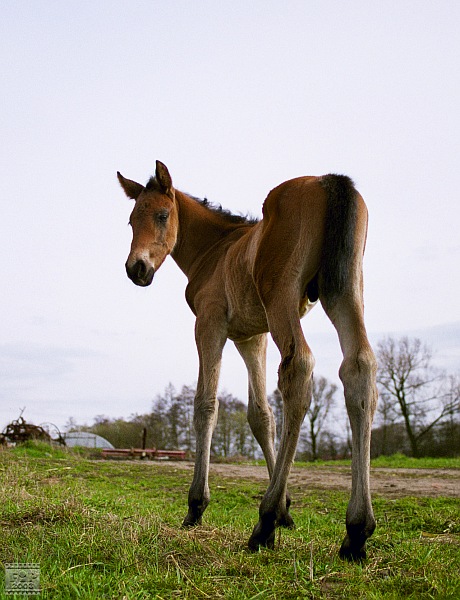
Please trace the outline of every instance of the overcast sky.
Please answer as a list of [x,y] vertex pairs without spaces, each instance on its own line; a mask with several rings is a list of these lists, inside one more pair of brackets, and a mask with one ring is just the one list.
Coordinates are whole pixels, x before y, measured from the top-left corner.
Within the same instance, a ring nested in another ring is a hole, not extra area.
[[[152,400],[171,381],[176,388],[196,382],[197,362],[193,333],[194,319],[183,298],[186,280],[172,260],[167,260],[148,289],[137,288],[127,279],[124,268],[132,233],[127,224],[131,207],[116,179],[116,170],[144,184],[153,172],[156,158],[167,164],[176,188],[219,203],[234,211],[260,216],[262,203],[270,189],[292,177],[336,172],[350,174],[369,206],[370,222],[365,264],[366,321],[373,340],[386,333],[425,332],[449,368],[459,368],[459,275],[460,37],[460,3],[452,0],[327,1],[163,1],[3,1],[0,24],[1,74],[0,138],[2,195],[0,229],[1,258],[0,429],[26,407],[24,418],[36,423],[52,422],[62,427],[70,416],[90,424],[96,415],[123,416],[150,411]],[[302,323],[317,360],[316,372],[334,380],[340,361],[334,330],[318,306]],[[244,366],[229,343],[225,352],[221,387],[244,400],[247,383]],[[272,345],[269,355],[268,391],[275,388],[278,356]]]

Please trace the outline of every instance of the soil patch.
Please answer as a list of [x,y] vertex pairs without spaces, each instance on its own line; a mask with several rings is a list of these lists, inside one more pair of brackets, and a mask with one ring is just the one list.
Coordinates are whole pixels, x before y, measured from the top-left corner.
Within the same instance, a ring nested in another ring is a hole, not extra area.
[[[409,496],[439,497],[460,497],[460,469],[411,469],[371,468],[371,493],[393,498]],[[347,491],[351,490],[351,468],[343,466],[319,466],[313,465],[304,467],[292,467],[289,481],[290,486],[305,489],[333,489]],[[243,479],[255,481],[268,481],[268,475],[265,467],[240,464],[210,464],[210,475],[233,479]],[[192,462],[181,463],[161,462],[156,464],[171,468],[174,463],[174,468],[193,470]]]

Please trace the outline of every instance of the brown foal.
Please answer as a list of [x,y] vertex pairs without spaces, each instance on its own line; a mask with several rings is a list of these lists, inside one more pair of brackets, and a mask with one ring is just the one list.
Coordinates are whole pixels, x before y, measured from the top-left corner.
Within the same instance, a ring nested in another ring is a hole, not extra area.
[[[369,484],[370,440],[372,420],[377,401],[375,357],[367,338],[363,314],[363,286],[362,263],[367,231],[367,211],[364,201],[348,177],[339,175],[297,178],[283,183],[270,192],[263,205],[263,218],[259,222],[236,216],[176,190],[166,166],[157,160],[155,174],[145,186],[125,178],[118,172],[118,178],[127,196],[136,201],[130,219],[134,237],[126,264],[127,276],[138,286],[148,286],[169,253],[187,277],[186,300],[196,317],[195,335],[199,358],[199,374],[195,400],[196,458],[194,474],[188,498],[189,510],[182,525],[193,526],[199,524],[210,499],[208,480],[211,439],[216,422],[218,409],[217,392],[222,352],[227,339],[234,342],[247,367],[249,382],[248,421],[266,459],[270,482],[259,509],[259,519],[249,540],[249,548],[254,550],[262,546],[273,548],[276,526],[293,527],[287,483],[300,431],[310,400],[314,359],[301,329],[300,320],[319,300],[337,331],[343,356],[340,372],[352,433],[352,490],[346,516],[346,533],[339,555],[350,560],[365,559],[365,542],[375,529]],[[275,422],[267,399],[265,378],[267,331],[271,335],[281,355],[278,386],[283,399],[284,419],[279,450],[275,452]]]

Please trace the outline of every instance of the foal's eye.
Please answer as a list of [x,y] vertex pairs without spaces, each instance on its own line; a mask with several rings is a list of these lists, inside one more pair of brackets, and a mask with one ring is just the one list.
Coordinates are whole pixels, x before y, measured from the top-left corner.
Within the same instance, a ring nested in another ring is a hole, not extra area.
[[165,211],[164,211],[157,213],[155,216],[155,220],[160,224],[165,224],[167,221],[169,217],[169,213]]

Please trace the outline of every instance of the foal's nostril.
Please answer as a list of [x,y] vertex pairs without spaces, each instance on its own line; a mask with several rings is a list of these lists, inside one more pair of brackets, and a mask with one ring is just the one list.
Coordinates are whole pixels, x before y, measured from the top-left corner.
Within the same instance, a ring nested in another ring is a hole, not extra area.
[[142,279],[145,277],[147,270],[146,266],[144,262],[140,260],[138,260],[133,267],[133,272],[137,278]]
[[154,268],[147,263],[142,260],[137,260],[134,264],[130,266],[126,262],[126,271],[128,276],[136,285],[145,286],[150,285],[154,275]]

